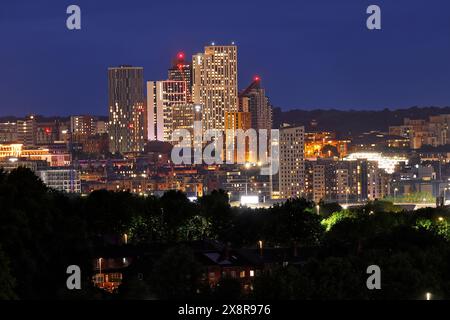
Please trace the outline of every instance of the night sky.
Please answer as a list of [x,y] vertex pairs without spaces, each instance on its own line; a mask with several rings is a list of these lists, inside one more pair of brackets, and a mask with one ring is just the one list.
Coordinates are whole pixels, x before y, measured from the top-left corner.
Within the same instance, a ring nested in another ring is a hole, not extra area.
[[[146,80],[161,80],[166,78],[171,59],[178,51],[184,51],[189,55],[203,51],[203,46],[213,41],[220,44],[237,43],[239,51],[239,87],[244,88],[256,73],[260,75],[273,104],[284,109],[300,108],[375,109],[433,105],[438,106],[450,106],[450,0],[313,0],[269,1],[229,0],[225,1],[95,0],[1,0],[0,8],[0,116],[33,113],[47,115],[92,114],[103,115],[107,113],[107,67],[125,64],[145,67]],[[382,31],[369,31],[366,27],[366,7],[371,4],[378,4],[382,10]],[[82,31],[69,31],[66,27],[66,7],[71,4],[80,5],[82,12]]]

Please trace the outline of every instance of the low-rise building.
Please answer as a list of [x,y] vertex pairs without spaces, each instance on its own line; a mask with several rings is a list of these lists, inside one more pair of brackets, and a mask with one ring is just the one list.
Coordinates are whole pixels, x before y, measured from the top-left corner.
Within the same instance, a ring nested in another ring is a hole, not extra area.
[[81,193],[81,182],[80,175],[79,171],[74,169],[64,168],[53,168],[49,169],[37,171],[37,174],[46,185],[50,188],[54,189],[58,191],[69,193]]

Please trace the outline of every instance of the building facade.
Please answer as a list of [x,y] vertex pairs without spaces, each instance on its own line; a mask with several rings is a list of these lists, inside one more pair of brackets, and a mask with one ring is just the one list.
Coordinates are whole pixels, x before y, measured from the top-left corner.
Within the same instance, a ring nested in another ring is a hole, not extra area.
[[186,91],[187,101],[190,105],[193,103],[192,94],[193,79],[192,78],[192,67],[191,63],[187,62],[186,59],[185,53],[181,52],[177,54],[177,55],[173,62],[172,67],[168,71],[168,80],[173,81],[179,81],[186,82]]
[[279,180],[279,194],[281,199],[287,199],[295,197],[302,197],[304,194],[305,173],[304,150],[304,134],[305,132],[304,127],[285,127],[280,129],[280,157]]
[[34,116],[29,116],[25,119],[19,120],[17,122],[17,142],[21,143],[26,146],[35,146],[36,144],[36,120]]
[[72,135],[95,135],[97,130],[96,125],[96,119],[92,116],[84,115],[80,115],[82,116],[71,116],[70,121],[70,131]]
[[239,95],[239,105],[240,111],[247,112],[251,113],[251,118],[252,128],[258,130],[262,130],[264,129],[269,131],[273,128],[272,112],[272,108],[269,101],[268,97],[266,95],[265,89],[261,87],[261,81],[260,77],[255,77],[253,82]]
[[80,174],[77,170],[65,168],[57,169],[53,169],[38,171],[38,175],[45,184],[50,188],[54,189],[58,191],[69,193],[81,193],[81,183]]
[[237,47],[233,45],[229,46],[217,46],[213,45],[206,47],[204,53],[200,53],[193,56],[193,100],[194,104],[203,106],[203,126],[206,131],[208,129],[225,130],[225,116],[226,112],[238,112],[238,92],[237,69]]
[[155,82],[151,81],[147,82],[148,130],[148,140],[155,141],[173,142],[173,132],[178,129],[186,129],[192,131],[194,119],[194,105],[188,102],[188,89],[186,81],[179,81],[167,80],[165,81],[159,81]]
[[6,122],[4,123],[0,123],[0,143],[4,143],[17,142],[18,138],[17,125],[17,123],[13,122]]
[[115,68],[109,68],[108,73],[109,105],[109,148],[111,153],[143,152],[146,140],[144,82],[143,67],[122,66]]

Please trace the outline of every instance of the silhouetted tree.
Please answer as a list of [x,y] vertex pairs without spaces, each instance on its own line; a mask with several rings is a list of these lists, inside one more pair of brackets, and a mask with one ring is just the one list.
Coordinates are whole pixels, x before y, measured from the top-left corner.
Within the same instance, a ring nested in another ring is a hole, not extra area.
[[238,300],[242,298],[241,285],[239,281],[235,279],[225,277],[220,280],[215,289],[214,294],[214,299],[221,300],[219,301],[228,300]]
[[15,284],[15,280],[10,272],[9,263],[9,259],[5,255],[0,245],[0,300],[12,300],[17,298],[17,297],[14,291]]
[[224,241],[228,241],[228,235],[227,230],[231,225],[232,217],[232,211],[229,202],[229,198],[227,194],[222,190],[218,191],[213,191],[210,195],[206,195],[199,199],[200,208],[202,215],[210,220],[213,226],[211,226],[213,234],[217,235],[220,239]]
[[198,286],[201,273],[201,266],[196,260],[193,253],[188,247],[180,246],[168,250],[156,263],[153,269],[153,277],[151,281],[151,290],[155,292],[158,298],[163,300],[170,299],[191,299],[195,297]]
[[289,246],[295,243],[301,246],[312,246],[319,245],[324,233],[324,228],[321,224],[321,219],[313,207],[313,203],[302,199],[291,199],[281,205],[277,205],[270,209],[271,220],[266,227],[266,233],[270,242],[276,245],[285,245]]

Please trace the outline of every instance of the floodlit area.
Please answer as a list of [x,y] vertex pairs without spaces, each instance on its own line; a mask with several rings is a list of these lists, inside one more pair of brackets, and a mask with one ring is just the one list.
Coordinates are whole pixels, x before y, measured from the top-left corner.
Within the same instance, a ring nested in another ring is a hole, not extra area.
[[386,156],[381,153],[373,152],[357,152],[348,155],[344,160],[347,161],[366,160],[370,161],[377,162],[379,168],[385,170],[389,174],[394,173],[396,167],[399,163],[403,162],[408,163],[408,159],[404,157],[398,156]]

